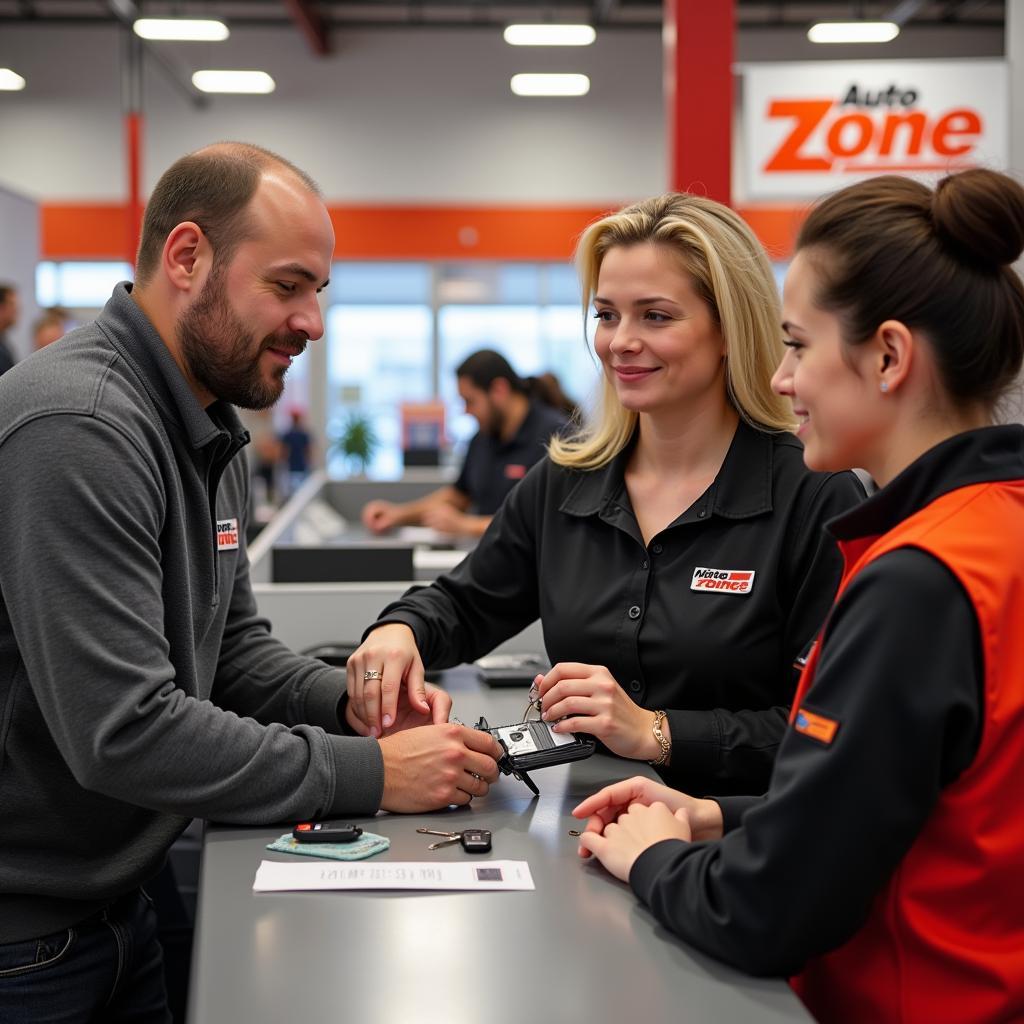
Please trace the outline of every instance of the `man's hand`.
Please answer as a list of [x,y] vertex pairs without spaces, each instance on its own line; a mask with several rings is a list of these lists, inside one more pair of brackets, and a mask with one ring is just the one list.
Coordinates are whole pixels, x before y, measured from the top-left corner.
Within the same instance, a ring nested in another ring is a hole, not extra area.
[[[558,733],[580,732],[589,734],[599,739],[614,753],[627,758],[653,760],[660,756],[661,749],[652,732],[653,713],[634,703],[604,666],[561,662],[536,681],[543,703],[543,718],[554,723],[551,728]],[[557,721],[569,715],[574,716],[570,721]]]
[[387,811],[412,813],[437,809],[453,804],[467,804],[475,796],[485,795],[498,776],[497,759],[503,751],[488,732],[452,724],[411,729],[386,736],[379,741],[384,760],[384,792],[380,806]]
[[400,518],[398,508],[395,504],[381,499],[376,499],[367,503],[362,510],[361,517],[363,524],[374,533],[383,533],[400,524]]
[[421,518],[423,525],[439,532],[450,534],[459,534],[468,532],[466,514],[447,502],[437,502],[424,509]]
[[401,691],[404,683],[411,710],[421,715],[430,715],[434,706],[427,698],[423,664],[416,646],[412,630],[404,624],[390,623],[373,630],[364,642],[348,659],[346,669],[349,700],[354,716],[364,724],[370,735],[379,737],[395,724]]
[[[650,806],[656,803],[664,804],[671,812],[684,812],[694,840],[721,839],[723,828],[722,812],[718,803],[712,800],[695,798],[645,777],[638,776],[606,787],[584,800],[571,813],[579,819],[588,818],[584,832],[602,835],[608,825],[616,822],[624,814],[638,805]],[[581,835],[580,855],[588,858],[594,848],[584,843]]]
[[580,838],[581,849],[595,855],[605,868],[618,879],[628,882],[630,871],[637,858],[648,848],[665,839],[691,840],[691,829],[685,808],[673,812],[664,803],[655,802],[649,805],[635,803],[614,822],[607,824],[601,832],[590,830],[584,832]]

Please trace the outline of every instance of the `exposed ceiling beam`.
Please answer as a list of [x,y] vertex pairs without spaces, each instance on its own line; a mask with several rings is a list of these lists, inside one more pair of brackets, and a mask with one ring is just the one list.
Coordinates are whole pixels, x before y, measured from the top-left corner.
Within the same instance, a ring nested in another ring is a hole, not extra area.
[[[194,107],[203,108],[208,105],[208,99],[192,86],[190,74],[157,49],[138,37],[134,37],[144,52]],[[117,19],[124,26],[126,31],[131,32],[133,23],[140,13],[133,0],[107,0],[108,7]]]
[[286,6],[292,19],[302,31],[314,53],[322,57],[330,53],[330,42],[327,27],[317,11],[313,7],[310,0],[286,0]]

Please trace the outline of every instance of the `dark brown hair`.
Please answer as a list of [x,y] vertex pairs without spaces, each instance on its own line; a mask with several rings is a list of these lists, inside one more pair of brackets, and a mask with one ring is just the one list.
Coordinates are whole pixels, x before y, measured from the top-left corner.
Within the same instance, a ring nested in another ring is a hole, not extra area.
[[956,404],[981,402],[992,406],[1015,380],[1024,359],[1024,286],[1011,265],[1024,250],[1024,189],[1009,176],[984,169],[973,169],[943,178],[933,190],[912,179],[889,175],[868,179],[827,197],[814,208],[800,231],[796,249],[806,251],[820,277],[815,304],[840,316],[845,343],[855,346],[868,340],[884,320],[893,319],[922,332],[932,344],[943,385]]
[[229,259],[238,244],[251,236],[252,228],[246,212],[264,171],[273,166],[281,167],[295,175],[311,193],[320,196],[320,189],[308,175],[280,156],[261,147],[244,143],[220,143],[180,158],[162,176],[155,187],[146,206],[136,266],[136,281],[142,285],[156,272],[167,236],[179,224],[189,221],[197,223],[211,244],[218,265]]

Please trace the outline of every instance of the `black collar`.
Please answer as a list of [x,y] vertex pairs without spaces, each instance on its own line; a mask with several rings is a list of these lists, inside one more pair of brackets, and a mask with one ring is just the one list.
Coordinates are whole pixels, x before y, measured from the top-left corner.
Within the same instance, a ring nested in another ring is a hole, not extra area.
[[[714,481],[697,503],[712,514],[734,519],[748,518],[772,511],[772,488],[774,453],[773,435],[750,425],[741,419],[720,470]],[[607,464],[599,469],[579,473],[579,480],[563,501],[559,510],[570,515],[581,516],[595,515],[610,504],[630,506],[624,483],[625,469],[639,434],[635,432],[630,442]]]
[[199,449],[228,434],[236,447],[248,443],[248,435],[233,407],[219,400],[207,409],[200,404],[162,338],[130,295],[132,283],[122,282],[116,288],[96,322],[120,354],[136,373],[140,382],[166,422],[183,432],[194,449]]
[[1014,425],[981,428],[958,434],[938,444],[921,455],[883,488],[852,510],[827,523],[828,531],[839,540],[846,541],[864,537],[880,536],[945,493],[977,483],[1024,479],[1024,426]]

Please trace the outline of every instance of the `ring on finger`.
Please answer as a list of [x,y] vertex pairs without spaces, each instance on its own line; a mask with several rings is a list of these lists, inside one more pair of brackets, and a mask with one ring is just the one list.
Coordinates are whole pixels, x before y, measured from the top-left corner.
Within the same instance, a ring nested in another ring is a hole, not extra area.
[[381,671],[377,669],[369,669],[364,672],[363,677],[364,681],[376,680],[381,678]]

